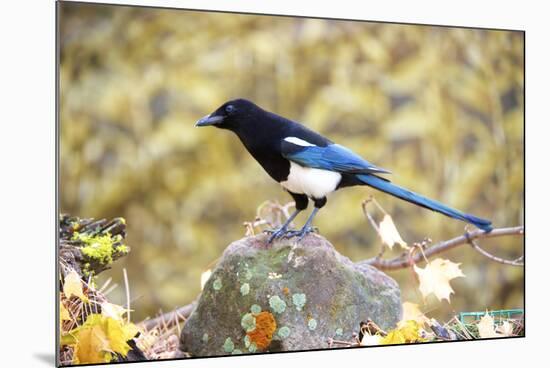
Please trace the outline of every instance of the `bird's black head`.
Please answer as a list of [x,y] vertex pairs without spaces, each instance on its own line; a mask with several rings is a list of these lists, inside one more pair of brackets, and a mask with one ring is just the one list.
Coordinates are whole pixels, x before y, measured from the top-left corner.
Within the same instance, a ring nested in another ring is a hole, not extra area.
[[198,120],[195,125],[197,127],[210,126],[214,126],[218,128],[227,129],[236,132],[249,123],[249,118],[257,111],[262,109],[247,99],[235,99],[225,103],[212,113]]

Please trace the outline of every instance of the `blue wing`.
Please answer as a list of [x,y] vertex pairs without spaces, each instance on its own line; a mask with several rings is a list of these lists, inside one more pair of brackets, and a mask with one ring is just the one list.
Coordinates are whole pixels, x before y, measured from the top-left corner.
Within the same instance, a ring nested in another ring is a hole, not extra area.
[[390,173],[390,171],[378,167],[365,160],[350,150],[338,144],[332,144],[322,147],[313,145],[309,146],[300,146],[287,141],[283,141],[282,146],[282,155],[289,160],[306,167],[316,168],[321,169],[346,173],[361,174],[373,173],[376,174]]

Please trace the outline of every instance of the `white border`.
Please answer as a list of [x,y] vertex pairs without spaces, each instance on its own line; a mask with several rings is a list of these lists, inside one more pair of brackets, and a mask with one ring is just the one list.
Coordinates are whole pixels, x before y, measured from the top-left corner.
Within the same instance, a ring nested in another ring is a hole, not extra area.
[[[128,0],[111,2],[150,5],[363,19],[520,29],[526,29],[527,59],[527,205],[527,335],[525,339],[352,350],[268,355],[237,358],[220,358],[126,365],[116,365],[122,367],[237,367],[340,366],[344,365],[367,366],[476,367],[481,366],[517,367],[543,357],[549,334],[548,266],[550,244],[546,235],[549,181],[547,172],[548,150],[548,71],[550,67],[547,22],[543,2],[507,1],[396,1],[388,0],[372,2],[347,0],[331,1],[282,0],[274,1],[244,0],[143,1]],[[2,3],[0,34],[2,38],[0,64],[2,94],[0,136],[1,179],[0,222],[2,257],[0,264],[2,335],[2,366],[53,366],[54,336],[54,289],[53,280],[54,252],[54,1],[14,1]]]

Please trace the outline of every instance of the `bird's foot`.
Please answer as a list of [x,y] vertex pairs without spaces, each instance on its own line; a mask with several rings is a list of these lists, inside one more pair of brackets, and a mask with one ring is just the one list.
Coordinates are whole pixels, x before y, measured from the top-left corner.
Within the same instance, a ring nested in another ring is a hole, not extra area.
[[306,226],[308,227],[303,227],[302,229],[294,231],[288,231],[282,236],[285,238],[290,238],[297,237],[298,242],[302,240],[306,235],[313,232],[317,232],[317,228],[310,226]]
[[269,238],[268,239],[268,244],[270,244],[275,240],[281,238],[289,232],[285,226],[282,227],[278,229],[272,229],[264,230],[264,233],[271,234]]

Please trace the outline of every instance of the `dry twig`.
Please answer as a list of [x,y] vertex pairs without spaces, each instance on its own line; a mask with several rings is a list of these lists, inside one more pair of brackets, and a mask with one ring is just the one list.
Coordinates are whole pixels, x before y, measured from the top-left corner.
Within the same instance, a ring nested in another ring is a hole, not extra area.
[[[476,239],[480,239],[507,236],[524,235],[524,226],[499,228],[487,233],[482,230],[475,230],[461,236],[456,237],[452,239],[440,242],[426,249],[423,254],[417,253],[409,260],[407,254],[397,257],[393,259],[385,260],[378,257],[373,257],[362,262],[373,266],[382,270],[394,270],[404,268],[410,266],[410,261],[417,263],[424,261],[424,257],[429,258],[437,254],[442,253],[459,246],[467,244]],[[487,253],[489,258],[502,263],[508,262],[515,263],[512,265],[519,266],[524,264],[519,262],[522,258],[521,256],[518,260],[508,261],[500,259]]]
[[157,326],[162,325],[165,329],[175,325],[179,324],[179,321],[182,321],[188,318],[196,306],[198,301],[194,301],[189,304],[167,313],[162,314],[155,318],[146,320],[141,322],[140,325],[144,327],[147,330],[151,330]]

